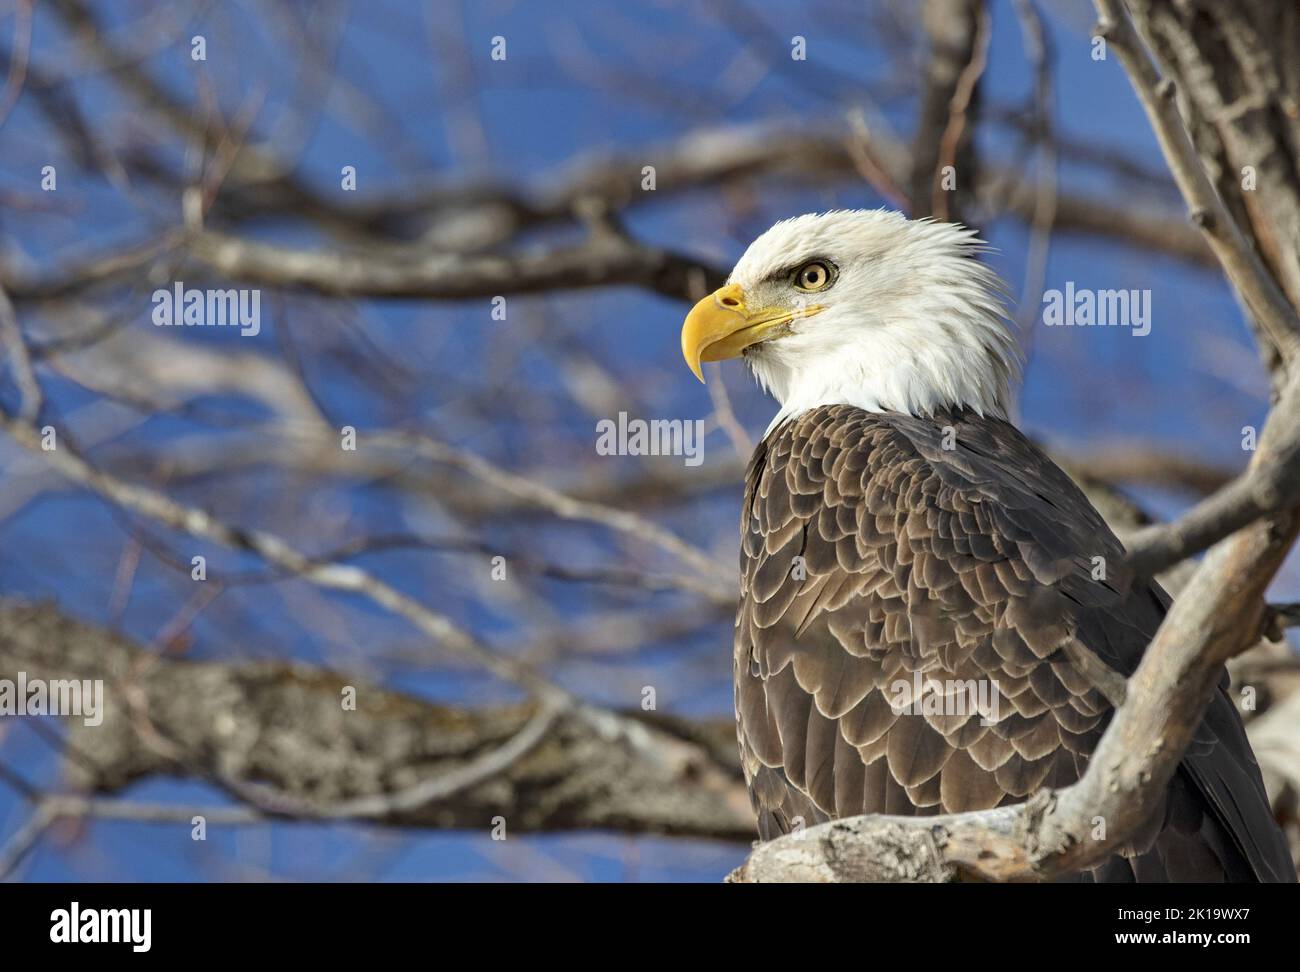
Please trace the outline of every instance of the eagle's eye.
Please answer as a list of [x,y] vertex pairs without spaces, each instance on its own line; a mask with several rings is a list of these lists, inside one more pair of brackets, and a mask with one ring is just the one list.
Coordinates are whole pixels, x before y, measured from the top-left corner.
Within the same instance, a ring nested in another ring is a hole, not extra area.
[[801,291],[810,292],[821,291],[829,285],[832,279],[832,269],[827,263],[820,261],[812,261],[799,268],[794,275],[794,286]]

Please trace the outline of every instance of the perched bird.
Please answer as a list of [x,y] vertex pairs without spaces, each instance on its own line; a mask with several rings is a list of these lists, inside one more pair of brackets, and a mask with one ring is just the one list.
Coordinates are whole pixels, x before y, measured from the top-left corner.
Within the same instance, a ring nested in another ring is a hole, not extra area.
[[[1007,420],[1009,391],[1019,374],[1019,348],[1007,323],[998,276],[976,258],[982,246],[969,228],[883,211],[838,211],[781,221],[749,245],[725,285],[691,309],[680,336],[685,360],[701,380],[700,362],[741,356],[782,406],[747,467],[742,517],[741,590],[734,639],[735,707],[743,768],[763,839],[831,819],[866,813],[921,815],[979,810],[1021,801],[1041,787],[1064,787],[1080,777],[1113,709],[1098,671],[1129,676],[1161,622],[1170,600],[1158,584],[1126,575],[1123,547],[1079,487]],[[1228,697],[1226,672],[1193,741],[1147,826],[1113,857],[1077,878],[1098,881],[1295,881],[1296,874],[1237,713]]]

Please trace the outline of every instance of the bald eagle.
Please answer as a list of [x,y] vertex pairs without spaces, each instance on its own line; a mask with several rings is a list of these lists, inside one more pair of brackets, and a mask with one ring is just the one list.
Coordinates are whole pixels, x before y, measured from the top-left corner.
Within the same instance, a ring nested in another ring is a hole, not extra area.
[[[1121,543],[1072,480],[1007,420],[1009,391],[1019,375],[1019,348],[1007,323],[1000,280],[976,257],[982,246],[969,228],[881,211],[838,211],[781,221],[750,244],[724,286],[691,309],[680,336],[685,360],[703,381],[699,363],[741,356],[782,406],[748,464],[741,524],[741,591],[734,636],[734,695],[741,760],[762,839],[831,819],[867,813],[922,815],[980,810],[1022,801],[1040,787],[1064,787],[1080,778],[1113,710],[1094,667],[1079,664],[1080,648],[1125,677],[1132,673],[1170,604],[1160,585],[1128,574]],[[1189,749],[1146,826],[1114,856],[1076,879],[1087,881],[1295,881],[1296,873],[1237,713],[1228,697],[1226,672]]]

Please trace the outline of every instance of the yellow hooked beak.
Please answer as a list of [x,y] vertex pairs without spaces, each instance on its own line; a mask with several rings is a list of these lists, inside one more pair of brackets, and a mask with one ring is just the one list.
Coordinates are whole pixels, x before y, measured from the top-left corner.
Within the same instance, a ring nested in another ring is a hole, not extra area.
[[700,363],[738,357],[747,347],[788,333],[788,326],[796,319],[812,316],[824,309],[819,304],[793,308],[774,306],[752,310],[747,307],[744,293],[738,284],[728,284],[698,302],[687,315],[681,333],[681,342],[684,359],[698,379],[704,382]]

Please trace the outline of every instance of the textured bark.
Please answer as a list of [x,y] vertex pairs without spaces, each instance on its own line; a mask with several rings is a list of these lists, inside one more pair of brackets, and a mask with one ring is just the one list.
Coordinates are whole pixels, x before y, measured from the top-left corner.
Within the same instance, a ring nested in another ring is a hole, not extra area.
[[[144,777],[160,775],[204,778],[275,814],[301,818],[338,816],[333,809],[364,797],[394,797],[431,778],[448,776],[509,742],[536,713],[532,703],[470,709],[430,703],[316,668],[272,662],[241,664],[183,661],[154,655],[116,635],[70,619],[51,606],[0,600],[0,677],[104,679],[105,716],[100,727],[67,718],[68,744],[64,767],[69,783],[82,792],[113,793]],[[429,805],[363,814],[378,823],[414,827],[488,829],[502,815],[510,832],[596,829],[747,840],[753,836],[753,820],[735,762],[732,720],[693,725],[632,713],[608,719],[609,732],[594,732],[589,721],[561,711],[540,742],[498,774]],[[343,710],[341,689],[350,684],[357,688],[357,710]]]
[[[1300,66],[1300,8],[1285,0],[1228,4],[1207,0],[1129,0],[1128,4],[1140,33],[1156,55],[1161,71],[1176,82],[1178,106],[1209,179],[1293,306],[1300,306]],[[1255,177],[1254,189],[1245,188],[1247,167]],[[1267,362],[1276,366],[1277,353],[1265,347]]]

